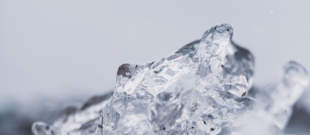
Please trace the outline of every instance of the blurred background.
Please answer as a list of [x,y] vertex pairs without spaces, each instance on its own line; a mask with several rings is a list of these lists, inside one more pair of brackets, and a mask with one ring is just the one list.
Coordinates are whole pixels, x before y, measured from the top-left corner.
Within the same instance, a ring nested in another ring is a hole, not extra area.
[[[123,63],[129,63],[142,64],[168,56],[182,46],[196,39],[200,38],[204,31],[216,24],[229,23],[234,27],[234,40],[241,45],[251,50],[256,58],[255,84],[259,85],[277,81],[280,77],[283,64],[290,60],[296,60],[310,70],[309,35],[310,28],[309,7],[310,1],[262,0],[257,1],[237,0],[226,1],[222,0],[213,1],[209,0],[155,0],[151,1],[139,0],[122,1],[118,0],[55,0],[51,1],[33,0],[0,0],[0,135],[25,134],[30,134],[30,123],[37,120],[52,120],[63,107],[70,105],[78,105],[92,95],[101,94],[114,87],[117,67]],[[308,128],[310,119],[310,95],[308,91],[298,103],[294,116],[304,120],[300,122],[294,119],[290,122],[293,128],[298,123]],[[19,125],[14,123],[26,123]]]

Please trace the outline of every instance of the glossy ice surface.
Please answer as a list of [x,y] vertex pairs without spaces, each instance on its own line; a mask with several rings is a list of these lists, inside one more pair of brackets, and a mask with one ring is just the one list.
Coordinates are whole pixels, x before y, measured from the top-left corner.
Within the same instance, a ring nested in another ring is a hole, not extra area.
[[[69,109],[65,115],[50,125],[40,122],[34,123],[32,132],[36,135],[215,135],[219,134],[224,135],[239,135],[248,134],[248,130],[254,126],[255,121],[259,120],[266,123],[267,127],[263,129],[268,133],[280,132],[285,126],[290,116],[292,106],[297,100],[308,83],[307,71],[297,62],[291,61],[285,66],[283,80],[271,88],[251,90],[254,72],[254,57],[251,52],[232,41],[233,31],[233,27],[227,24],[223,24],[212,27],[204,33],[201,39],[187,44],[170,56],[144,65],[124,64],[119,67],[117,74],[117,83],[113,93],[109,93],[105,95],[92,98],[80,109]],[[252,90],[254,94],[249,94]]]

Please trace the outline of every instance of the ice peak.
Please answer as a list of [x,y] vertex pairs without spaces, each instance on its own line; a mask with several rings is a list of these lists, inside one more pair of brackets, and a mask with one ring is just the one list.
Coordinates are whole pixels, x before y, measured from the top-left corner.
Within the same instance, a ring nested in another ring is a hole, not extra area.
[[[37,122],[33,126],[33,131],[35,135],[48,135],[52,133],[55,135],[120,135],[124,134],[129,135],[216,135],[220,134],[225,135],[232,133],[243,133],[240,129],[244,121],[240,122],[239,118],[247,114],[254,116],[267,123],[283,128],[289,116],[291,107],[296,101],[308,83],[307,76],[307,72],[304,67],[296,62],[291,61],[285,66],[283,81],[279,82],[272,90],[268,89],[257,91],[264,99],[258,96],[248,95],[250,89],[252,85],[254,70],[254,56],[250,51],[238,45],[232,41],[233,29],[231,25],[227,24],[222,24],[210,28],[205,32],[200,40],[196,40],[184,46],[180,49],[170,56],[144,65],[123,64],[118,68],[116,80],[117,83],[112,94],[93,98],[87,102],[87,107],[71,114],[61,118],[50,126],[44,123]],[[263,115],[256,115],[257,112]],[[289,99],[284,101],[283,98]]]

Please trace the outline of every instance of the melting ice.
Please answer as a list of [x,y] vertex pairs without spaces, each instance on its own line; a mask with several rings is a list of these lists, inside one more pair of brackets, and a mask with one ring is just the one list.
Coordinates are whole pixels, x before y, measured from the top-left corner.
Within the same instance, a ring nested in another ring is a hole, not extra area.
[[[121,65],[118,70],[116,79],[117,83],[113,92],[100,96],[93,97],[80,108],[67,109],[66,113],[56,121],[49,125],[43,122],[37,122],[33,124],[32,130],[35,135],[240,135],[255,134],[251,129],[258,127],[262,130],[264,134],[281,134],[282,130],[285,126],[292,112],[292,107],[303,91],[308,84],[308,74],[305,68],[297,62],[293,61],[288,62],[284,67],[284,72],[282,81],[269,88],[253,88],[252,86],[254,71],[254,56],[250,51],[238,45],[232,40],[233,32],[233,28],[227,24],[223,24],[212,27],[204,33],[200,39],[187,44],[170,56],[157,61],[151,62],[144,65],[126,64]],[[262,122],[264,126],[257,125]]]

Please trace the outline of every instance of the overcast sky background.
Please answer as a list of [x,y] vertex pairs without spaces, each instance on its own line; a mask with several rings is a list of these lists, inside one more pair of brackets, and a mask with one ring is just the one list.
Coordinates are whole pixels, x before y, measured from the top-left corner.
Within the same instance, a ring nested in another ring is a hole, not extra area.
[[46,97],[56,97],[65,98],[81,94],[88,96],[97,94],[114,87],[117,67],[123,63],[129,63],[142,64],[168,56],[182,46],[201,37],[202,33],[213,25],[224,23],[231,23],[234,28],[234,40],[238,43],[252,51],[256,58],[256,72],[255,81],[259,83],[268,82],[278,78],[283,64],[291,59],[298,61],[310,69],[309,37],[310,27],[310,10],[308,1],[276,0],[272,1],[268,0],[251,1],[245,0],[209,0],[152,0],[52,0],[48,1],[38,0],[0,0],[0,101],[21,101],[35,99],[39,96]]

